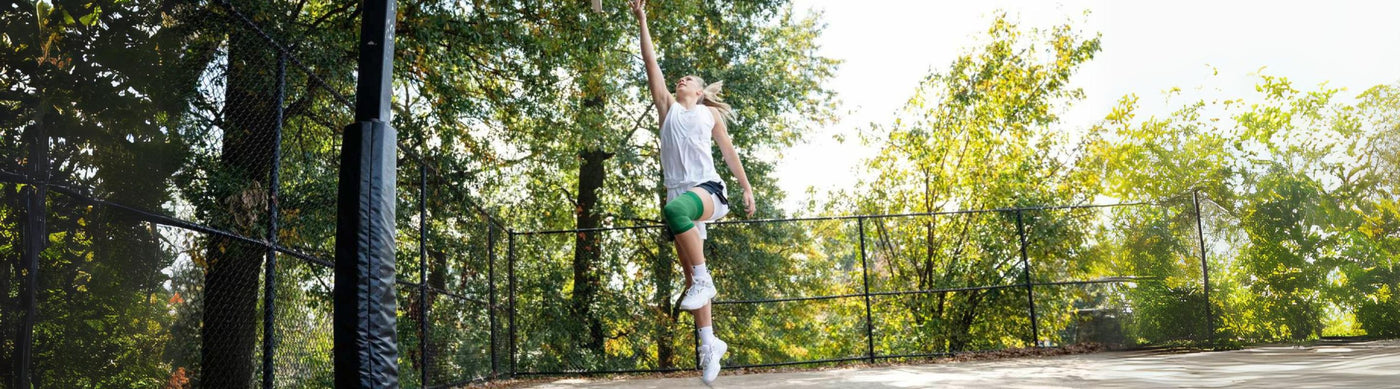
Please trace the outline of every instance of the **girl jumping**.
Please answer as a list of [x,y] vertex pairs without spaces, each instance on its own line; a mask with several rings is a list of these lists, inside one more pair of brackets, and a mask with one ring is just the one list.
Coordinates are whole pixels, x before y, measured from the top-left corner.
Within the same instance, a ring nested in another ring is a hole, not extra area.
[[702,79],[692,75],[681,77],[676,83],[674,93],[668,91],[653,49],[645,12],[645,0],[630,0],[629,4],[640,25],[641,52],[645,64],[648,83],[659,118],[661,144],[660,153],[667,197],[662,216],[674,239],[686,278],[687,289],[679,305],[680,309],[692,312],[698,332],[700,364],[703,368],[702,381],[707,385],[713,382],[720,370],[720,361],[727,351],[727,344],[714,336],[711,319],[711,300],[717,293],[703,254],[703,241],[706,237],[705,223],[720,219],[729,212],[725,183],[714,168],[711,146],[717,144],[731,173],[740,182],[747,214],[751,217],[755,210],[753,194],[742,165],[727,132],[726,121],[732,118],[731,108],[718,97],[723,82],[706,85]]

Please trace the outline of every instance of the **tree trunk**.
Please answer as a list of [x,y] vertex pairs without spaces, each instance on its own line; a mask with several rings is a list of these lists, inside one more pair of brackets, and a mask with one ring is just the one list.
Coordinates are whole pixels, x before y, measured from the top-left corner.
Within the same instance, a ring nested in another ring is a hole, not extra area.
[[953,328],[949,346],[950,351],[965,351],[970,343],[971,338],[970,329],[974,323],[979,305],[983,295],[980,291],[970,291],[963,310],[960,312],[960,316],[954,322],[955,328]]
[[[601,256],[598,232],[581,232],[576,235],[575,252],[573,263],[574,280],[572,298],[572,309],[575,316],[585,325],[587,333],[582,341],[583,345],[599,355],[603,352],[603,343],[604,335],[601,321],[591,310],[601,286],[601,276],[597,268]],[[603,186],[605,177],[604,162],[613,155],[597,149],[590,149],[579,153],[582,160],[579,168],[576,217],[576,228],[581,229],[599,228],[601,220],[598,211],[597,191]]]
[[[266,188],[274,154],[276,134],[275,71],[275,52],[256,35],[240,25],[230,30],[228,49],[228,66],[226,80],[222,153],[217,171],[210,173],[212,193],[217,206],[208,212],[208,223],[214,227],[249,237],[261,237],[267,215]],[[200,384],[206,388],[249,388],[255,380],[254,348],[258,341],[258,325],[262,316],[258,304],[260,292],[259,277],[265,249],[259,245],[219,236],[210,236],[206,254],[207,266],[205,275]]]

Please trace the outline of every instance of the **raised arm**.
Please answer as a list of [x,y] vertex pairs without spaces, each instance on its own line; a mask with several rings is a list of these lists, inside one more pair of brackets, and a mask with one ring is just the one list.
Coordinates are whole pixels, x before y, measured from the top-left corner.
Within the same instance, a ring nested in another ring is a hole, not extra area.
[[645,65],[649,88],[652,94],[654,104],[657,110],[659,123],[664,122],[668,110],[674,98],[666,87],[665,79],[657,62],[649,32],[645,9],[645,0],[630,0],[629,5],[639,21],[640,29],[641,52]]
[[712,130],[712,137],[720,149],[723,159],[733,175],[738,181],[743,191],[743,198],[746,208],[747,216],[752,216],[755,211],[754,199],[751,186],[748,180],[740,159],[727,132],[727,125],[725,120],[717,109],[709,108],[715,119],[715,124]]

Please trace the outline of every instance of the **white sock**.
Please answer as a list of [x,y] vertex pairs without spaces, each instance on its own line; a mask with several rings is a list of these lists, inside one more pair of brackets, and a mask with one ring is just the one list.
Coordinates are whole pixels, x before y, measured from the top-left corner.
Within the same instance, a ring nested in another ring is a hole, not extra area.
[[713,332],[712,326],[707,326],[698,328],[697,332],[697,336],[700,340],[702,345],[707,345],[712,343],[715,338]]
[[705,264],[701,264],[692,266],[692,279],[711,279],[710,275]]

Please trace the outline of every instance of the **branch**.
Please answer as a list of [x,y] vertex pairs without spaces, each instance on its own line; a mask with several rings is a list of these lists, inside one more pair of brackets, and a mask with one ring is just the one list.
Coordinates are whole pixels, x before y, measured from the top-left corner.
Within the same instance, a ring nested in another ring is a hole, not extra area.
[[565,188],[556,182],[555,185],[558,189],[566,195],[565,199],[569,201],[575,208],[576,210],[581,206],[577,202],[575,196]]
[[299,0],[296,5],[293,12],[289,16],[295,19],[303,11],[306,4],[307,0]]
[[332,10],[323,15],[308,26],[308,30],[318,30],[321,24],[329,20],[333,16],[346,11],[360,4],[360,2],[350,1],[348,2],[344,2],[344,5],[338,8]]
[[642,130],[642,120],[650,109],[650,106],[645,106],[633,121],[632,127],[629,131],[628,135],[620,139],[618,145],[613,150],[621,150],[628,140],[638,131]]

